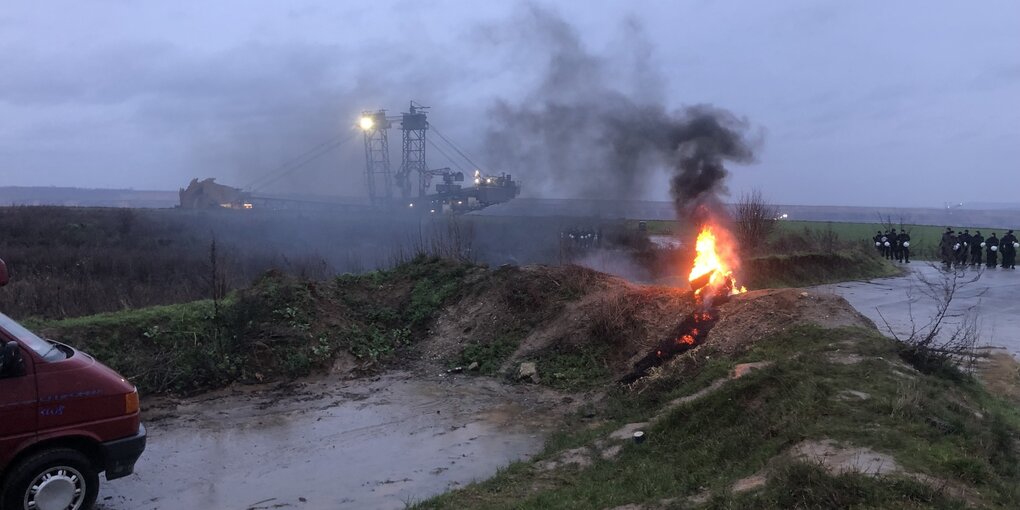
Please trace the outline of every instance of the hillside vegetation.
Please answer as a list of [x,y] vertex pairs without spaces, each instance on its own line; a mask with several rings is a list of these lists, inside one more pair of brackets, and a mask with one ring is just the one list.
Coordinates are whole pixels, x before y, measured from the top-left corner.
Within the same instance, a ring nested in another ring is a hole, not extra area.
[[[515,463],[490,479],[413,506],[417,509],[473,508],[514,509],[610,509],[703,508],[707,509],[872,508],[1015,508],[1020,498],[1020,414],[1015,406],[988,393],[977,381],[958,371],[924,374],[899,360],[897,345],[866,326],[828,328],[797,319],[798,325],[755,338],[747,350],[725,355],[709,343],[681,357],[633,388],[611,388],[596,409],[577,413],[549,443],[545,451],[532,460]],[[647,440],[639,445],[630,439],[636,429],[645,432]]]
[[[562,388],[594,387],[626,372],[630,363],[670,333],[695,306],[690,293],[678,287],[634,285],[615,277],[576,266],[506,266],[493,270],[478,265],[422,256],[389,270],[341,276],[322,281],[302,279],[275,271],[267,272],[250,287],[230,293],[222,301],[205,300],[52,321],[35,319],[27,322],[45,334],[88,351],[133,381],[143,392],[189,394],[222,387],[233,382],[264,382],[306,375],[315,370],[330,370],[351,376],[421,361],[449,368],[478,363],[480,374],[513,374],[513,362],[534,361],[547,377],[543,382]],[[790,277],[817,281],[823,260],[810,265],[794,260],[801,272],[786,267],[781,260],[751,283],[770,283],[767,275],[790,271],[783,283],[799,283]],[[850,264],[830,277],[848,276],[848,271],[866,270]]]

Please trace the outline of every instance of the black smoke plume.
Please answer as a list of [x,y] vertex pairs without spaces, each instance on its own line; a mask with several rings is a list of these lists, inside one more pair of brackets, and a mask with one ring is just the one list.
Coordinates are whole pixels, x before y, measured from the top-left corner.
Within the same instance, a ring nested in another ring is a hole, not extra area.
[[[753,143],[748,139],[749,122],[725,110],[704,104],[668,110],[657,97],[666,89],[637,26],[631,21],[624,25],[630,36],[617,44],[634,47],[623,61],[594,55],[585,48],[573,27],[552,12],[532,5],[517,21],[515,32],[503,36],[546,63],[536,87],[517,104],[500,100],[490,111],[492,123],[486,138],[487,154],[496,167],[519,174],[527,185],[526,193],[542,196],[626,200],[644,199],[668,178],[679,217],[692,220],[702,210],[719,208],[725,190],[726,162],[747,163],[754,160]],[[636,83],[625,83],[634,76]]]

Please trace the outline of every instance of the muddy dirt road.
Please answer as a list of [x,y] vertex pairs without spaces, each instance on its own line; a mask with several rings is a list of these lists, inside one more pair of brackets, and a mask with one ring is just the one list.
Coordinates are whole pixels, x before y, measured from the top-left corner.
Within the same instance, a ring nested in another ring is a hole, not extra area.
[[[920,292],[918,275],[934,281],[941,277],[941,270],[926,263],[920,262],[910,264],[910,273],[904,276],[861,282],[851,282],[822,286],[817,289],[834,292],[844,297],[859,311],[873,320],[882,331],[887,332],[879,311],[899,335],[908,335],[911,327],[910,315],[911,309],[918,325],[925,323],[934,311],[934,303]],[[979,280],[962,288],[954,300],[953,311],[961,311],[974,306],[979,319],[982,344],[1003,347],[1015,356],[1020,358],[1020,271],[999,269],[983,271]],[[970,279],[977,270],[968,270],[962,280]]]
[[177,402],[157,401],[144,413],[149,435],[148,448],[136,467],[135,475],[102,486],[98,508],[105,510],[150,509],[279,509],[395,508],[494,474],[497,468],[538,452],[555,410],[564,408],[563,397],[531,386],[508,387],[488,378],[460,376],[424,379],[405,373],[394,373],[379,378],[347,381],[316,380],[270,388],[237,388]]

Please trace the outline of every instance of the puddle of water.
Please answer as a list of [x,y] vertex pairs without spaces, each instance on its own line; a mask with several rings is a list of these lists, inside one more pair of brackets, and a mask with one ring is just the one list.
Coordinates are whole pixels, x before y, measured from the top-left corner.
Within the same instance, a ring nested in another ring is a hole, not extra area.
[[[888,333],[882,317],[888,322],[897,335],[908,336],[911,330],[911,312],[918,327],[927,323],[935,309],[934,302],[922,294],[917,275],[933,280],[941,278],[941,270],[923,262],[910,265],[911,273],[905,276],[861,282],[851,282],[821,286],[819,290],[830,291],[842,296],[863,314],[873,320],[883,333]],[[1020,272],[1013,270],[993,269],[982,272],[979,280],[962,288],[955,297],[951,311],[955,313],[962,312],[972,307],[978,316],[982,344],[1003,347],[1015,356],[1020,356]],[[977,270],[968,269],[963,280],[968,279],[976,274]]]
[[193,508],[238,509],[298,508],[305,509],[374,508],[402,508],[407,504],[492,475],[498,468],[538,452],[544,441],[541,429],[512,420],[524,408],[555,404],[552,398],[543,404],[540,397],[476,378],[451,381],[414,379],[406,374],[394,374],[371,381],[314,384],[297,393],[229,394],[190,401],[178,407],[174,417],[149,423],[149,445],[132,476],[102,485],[98,508],[105,510]]

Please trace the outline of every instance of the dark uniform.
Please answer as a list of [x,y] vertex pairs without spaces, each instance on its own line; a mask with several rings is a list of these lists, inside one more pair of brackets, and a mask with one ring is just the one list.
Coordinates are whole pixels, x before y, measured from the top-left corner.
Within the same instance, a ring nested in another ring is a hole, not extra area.
[[959,266],[967,266],[967,260],[970,250],[969,246],[971,242],[972,238],[968,230],[964,230],[964,232],[958,236],[958,240],[960,247],[957,253],[957,262]]
[[895,258],[898,250],[897,245],[897,237],[898,237],[896,229],[891,229],[888,236],[888,240],[889,246],[887,254],[887,259],[892,260]]
[[1017,237],[1014,235],[1012,229],[1000,240],[1000,250],[1002,253],[1002,268],[1011,269],[1015,269],[1016,251],[1015,243],[1017,243]]
[[947,227],[940,240],[939,247],[942,262],[946,269],[950,269],[955,258],[954,246],[956,243],[956,238],[951,229]]
[[982,248],[981,244],[985,241],[979,230],[975,234],[971,236],[970,247],[970,261],[972,265],[976,266],[981,264],[982,254]]
[[873,238],[874,243],[875,241],[875,246],[880,256],[882,255],[884,250],[883,239],[885,237],[881,231],[877,231],[877,234]]
[[998,256],[997,250],[999,245],[999,241],[994,232],[990,237],[985,240],[986,248],[986,268],[996,268]]
[[899,248],[897,259],[900,262],[910,263],[909,257],[910,249],[910,243],[909,245],[910,238],[909,234],[904,230],[897,236],[897,244]]

